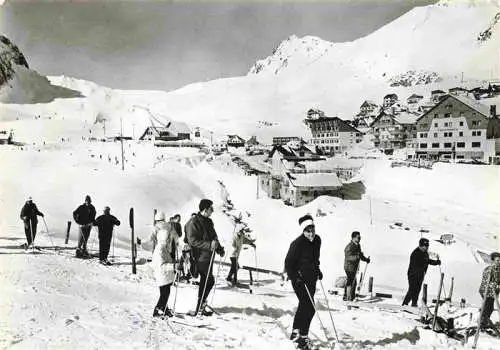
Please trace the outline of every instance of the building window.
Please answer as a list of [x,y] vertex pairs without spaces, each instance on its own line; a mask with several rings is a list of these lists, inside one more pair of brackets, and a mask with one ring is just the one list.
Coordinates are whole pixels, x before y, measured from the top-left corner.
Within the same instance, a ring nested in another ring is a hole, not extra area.
[[438,127],[438,123],[434,123],[434,127]]
[[460,112],[459,115],[460,117],[464,116],[464,112]]
[[434,133],[434,137],[437,138],[438,137],[438,133]]
[[451,148],[452,147],[452,143],[444,143],[444,148]]
[[457,142],[456,145],[457,148],[465,148],[465,143],[463,142]]
[[437,143],[432,143],[432,148],[439,148],[439,145],[441,144]]
[[452,105],[450,104],[449,104],[445,107],[448,109],[452,109]]
[[459,132],[459,136],[462,137],[463,137],[463,132]]
[[472,148],[479,148],[481,147],[481,143],[479,142],[472,142]]
[[479,126],[480,125],[480,121],[476,120],[472,121],[472,126],[475,127]]
[[481,136],[481,131],[479,130],[477,131],[476,132],[476,136]]
[[464,124],[463,120],[462,122],[461,120],[459,123],[459,126],[463,126]]
[[420,143],[419,148],[424,149],[428,148],[427,147],[427,144],[425,143]]
[[438,112],[437,114],[436,112],[434,115],[434,118],[438,118],[439,116]]

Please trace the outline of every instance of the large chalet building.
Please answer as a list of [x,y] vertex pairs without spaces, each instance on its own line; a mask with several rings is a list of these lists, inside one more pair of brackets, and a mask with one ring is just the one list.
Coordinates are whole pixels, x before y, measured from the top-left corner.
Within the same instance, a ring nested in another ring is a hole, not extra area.
[[419,116],[406,112],[395,115],[382,111],[375,119],[371,125],[372,131],[374,138],[374,145],[386,153],[391,153],[396,149],[405,148],[416,136],[416,128],[415,123]]
[[361,142],[363,138],[363,133],[345,121],[337,117],[328,117],[316,115],[314,116],[309,116],[303,121],[310,129],[312,137],[309,143],[314,146],[320,149],[322,152],[332,154],[345,151],[348,149]]
[[496,105],[487,106],[477,101],[461,95],[446,95],[436,105],[417,120],[417,136],[415,144],[415,154],[417,158],[434,159],[474,159],[490,163],[497,162],[500,157],[500,122],[496,114]]

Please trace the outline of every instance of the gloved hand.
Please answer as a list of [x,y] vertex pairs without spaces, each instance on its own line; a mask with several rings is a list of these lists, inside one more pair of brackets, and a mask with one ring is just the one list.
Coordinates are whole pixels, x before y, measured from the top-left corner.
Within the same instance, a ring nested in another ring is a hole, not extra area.
[[321,270],[319,270],[318,275],[318,279],[321,280],[323,279],[323,274]]
[[437,261],[437,265],[441,265],[441,261],[438,257]]
[[213,240],[211,243],[211,250],[214,251],[212,250],[216,250],[218,249],[220,245],[218,241],[217,240]]
[[223,257],[224,257],[225,253],[225,251],[224,247],[221,247],[221,251],[220,256]]
[[43,219],[44,215],[43,212],[42,214],[41,212],[40,215]]
[[256,244],[254,243],[252,243],[249,245],[255,249],[256,248]]
[[137,245],[141,245],[141,241],[142,242],[140,238],[138,237],[137,236],[136,241]]
[[366,260],[366,262],[368,265],[371,261],[370,257],[369,256]]

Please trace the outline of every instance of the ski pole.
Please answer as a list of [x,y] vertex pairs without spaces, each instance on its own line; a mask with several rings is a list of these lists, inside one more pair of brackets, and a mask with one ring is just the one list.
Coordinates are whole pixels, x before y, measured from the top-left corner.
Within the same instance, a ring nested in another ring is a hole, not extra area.
[[46,230],[46,233],[49,238],[49,239],[54,250],[55,252],[56,250],[56,248],[54,244],[51,236],[50,236],[48,227],[46,221],[44,217],[42,217]]
[[472,348],[476,349],[477,344],[479,337],[482,319],[487,297],[487,293],[489,288],[490,280],[491,282],[492,269],[490,269],[487,281],[482,304],[478,320],[476,332]]
[[[358,287],[358,292],[362,292],[361,291],[365,278],[368,265],[368,263],[365,263],[365,267],[363,273],[361,277],[360,285]],[[369,256],[368,259],[370,258]]]
[[[208,268],[207,274],[205,280],[203,290],[203,294],[202,292],[200,303],[197,308],[195,315],[196,318],[198,315],[199,310],[201,309],[202,305],[206,299],[205,296],[206,288],[208,283],[208,279],[211,271],[212,270],[212,266],[215,254],[215,250],[212,250],[212,252],[210,262]],[[215,287],[215,282],[214,285]]]
[[322,328],[325,335],[327,341],[329,340],[328,333],[327,335],[326,329],[320,317],[318,312],[314,301],[305,281],[303,282],[304,286],[308,296],[313,308]]
[[331,310],[329,306],[329,304],[328,299],[322,282],[320,279],[320,284],[323,292],[328,310],[329,314],[332,324],[337,342],[338,344],[339,340],[339,339],[335,324],[333,318]]
[[177,269],[175,269],[175,276],[174,280],[175,288],[174,300],[172,313],[175,317],[176,303],[178,290],[178,286],[180,278],[179,274],[177,273]]

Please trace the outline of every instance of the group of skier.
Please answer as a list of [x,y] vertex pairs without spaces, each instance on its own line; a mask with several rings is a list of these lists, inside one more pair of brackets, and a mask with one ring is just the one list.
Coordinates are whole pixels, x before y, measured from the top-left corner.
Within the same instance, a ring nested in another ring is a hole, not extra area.
[[[208,307],[206,300],[214,285],[213,267],[215,254],[225,257],[225,250],[218,238],[211,216],[214,211],[213,202],[208,199],[202,199],[199,204],[199,211],[193,214],[184,226],[185,236],[181,256],[178,256],[179,239],[182,235],[179,213],[166,222],[165,212],[157,212],[154,219],[154,226],[149,240],[153,246],[152,266],[160,295],[153,312],[154,317],[172,317],[173,313],[167,305],[172,284],[182,277],[200,277],[196,306],[191,315],[211,316],[212,312]],[[310,324],[315,314],[314,296],[317,282],[324,278],[320,266],[321,239],[315,232],[314,218],[308,214],[298,220],[300,235],[291,243],[285,259],[285,271],[299,302],[294,318],[290,339],[294,341],[300,349],[310,349],[311,343],[308,337]],[[88,257],[87,243],[92,225],[97,226],[99,231],[99,258],[101,263],[109,265],[107,258],[114,226],[120,225],[120,221],[110,214],[110,208],[105,206],[103,214],[95,219],[96,212],[90,197],[86,196],[84,204],[80,205],[73,213],[74,220],[81,226],[76,257]],[[408,290],[402,304],[416,307],[428,265],[441,265],[439,257],[434,260],[429,257],[429,239],[421,238],[417,247],[411,254],[407,273],[408,281]],[[500,253],[494,252],[491,256],[492,264],[485,268],[479,292],[484,300],[481,316],[481,327],[486,328],[492,326],[490,318],[495,300],[500,292]],[[357,230],[351,233],[351,239],[344,249],[344,268],[346,276],[343,300],[354,301],[356,290],[356,277],[360,262],[371,263],[370,257],[365,257],[360,245],[361,235]],[[30,196],[21,211],[27,242],[26,247],[32,246],[36,235],[37,216],[43,216]],[[238,258],[244,243],[255,247],[255,242],[247,237],[241,229],[232,238],[231,268],[226,280],[237,284]],[[136,243],[141,244],[139,237]]]

